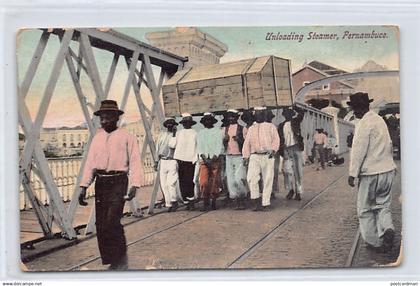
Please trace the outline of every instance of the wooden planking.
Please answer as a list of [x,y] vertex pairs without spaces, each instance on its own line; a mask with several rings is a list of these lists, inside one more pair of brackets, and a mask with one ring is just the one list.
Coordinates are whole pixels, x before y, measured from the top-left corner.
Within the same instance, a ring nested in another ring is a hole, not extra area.
[[170,78],[164,83],[162,88],[167,88],[171,87],[176,84],[177,84],[179,80],[183,78],[190,70],[191,69],[182,69],[177,72]]
[[236,76],[231,76],[227,77],[210,79],[208,80],[189,82],[183,82],[182,83],[183,79],[178,85],[180,91],[187,90],[203,88],[209,87],[213,87],[227,85],[235,84],[240,85],[242,84],[242,80],[240,75],[234,75]]
[[[259,81],[248,81],[247,84],[247,88],[250,89],[261,88],[261,87],[265,90],[273,90],[274,92],[274,82],[273,77],[270,78],[266,77]],[[288,78],[276,77],[277,85],[277,89],[278,91],[283,90],[290,90],[289,80]]]
[[233,76],[240,75],[242,71],[252,59],[244,60],[226,63],[221,64],[217,64],[198,66],[194,67],[191,72],[186,75],[180,82],[181,83],[207,80],[216,78],[220,78]]
[[270,56],[263,56],[265,57],[260,57],[256,59],[252,65],[248,70],[247,73],[260,73],[261,71],[267,63],[270,58]]
[[203,101],[199,98],[192,98],[182,104],[182,112],[188,112],[193,114],[195,113],[214,112],[227,109],[234,108],[243,109],[241,108],[246,108],[245,101],[241,100],[234,101],[226,99],[217,99],[213,98],[213,99],[206,100],[206,105],[203,105]]
[[241,86],[237,84],[233,84],[231,85],[217,86],[204,88],[181,91],[179,93],[179,97],[180,99],[199,96],[200,97],[208,96],[217,97],[228,97],[233,96],[234,98],[237,94],[241,94],[241,99],[243,99],[242,86]]
[[[245,109],[249,100],[249,106],[265,105],[270,106],[287,106],[292,104],[291,97],[291,91],[289,69],[289,61],[281,58],[267,56],[254,59],[224,64],[207,66],[193,67],[188,73],[181,71],[176,74],[177,80],[170,79],[162,88],[166,116],[175,116],[183,112],[188,112],[194,114],[209,111],[222,111],[230,108]],[[245,75],[240,73],[234,74],[236,69],[245,64],[247,68]],[[216,75],[222,77],[210,77]]]

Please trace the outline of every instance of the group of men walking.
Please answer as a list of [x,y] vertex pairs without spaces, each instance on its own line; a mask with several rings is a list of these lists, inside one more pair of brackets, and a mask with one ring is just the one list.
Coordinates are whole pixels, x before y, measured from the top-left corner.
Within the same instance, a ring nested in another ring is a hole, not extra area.
[[[253,112],[245,111],[241,117],[237,110],[229,110],[221,128],[214,125],[219,122],[213,113],[205,113],[199,122],[205,127],[197,132],[192,127],[197,123],[190,114],[183,114],[180,123],[184,128],[177,130],[178,124],[174,118],[167,118],[162,125],[167,129],[159,135],[156,146],[156,167],[159,171],[160,183],[164,196],[166,206],[170,212],[177,210],[179,197],[186,204],[188,210],[194,210],[197,196],[203,199],[203,210],[216,209],[216,202],[226,176],[229,199],[235,199],[237,209],[245,209],[244,199],[249,195],[256,211],[269,209],[274,184],[278,184],[279,156],[283,156],[284,162],[283,172],[287,199],[302,200],[303,161],[302,152],[304,148],[301,125],[305,112],[297,107],[284,109],[282,113],[285,120],[277,127],[271,121],[274,115],[264,107],[255,107]],[[98,244],[103,264],[110,264],[110,269],[120,270],[127,269],[127,247],[123,228],[120,221],[123,213],[124,202],[134,198],[143,180],[144,175],[140,158],[139,146],[135,136],[118,127],[117,123],[123,111],[119,110],[116,102],[112,100],[105,100],[94,114],[99,116],[102,128],[98,130],[91,143],[80,184],[81,190],[78,202],[85,207],[86,190],[95,180],[95,198],[96,224]],[[351,151],[348,184],[353,187],[357,178],[359,188],[357,206],[361,235],[370,247],[376,250],[390,250],[395,234],[390,211],[391,190],[396,168],[392,155],[392,144],[386,124],[380,116],[369,110],[370,100],[367,93],[357,93],[350,96],[348,104],[354,111],[356,117],[360,119],[356,126]],[[325,136],[320,135],[315,138],[315,145],[325,145]],[[237,123],[240,116],[246,127]]]

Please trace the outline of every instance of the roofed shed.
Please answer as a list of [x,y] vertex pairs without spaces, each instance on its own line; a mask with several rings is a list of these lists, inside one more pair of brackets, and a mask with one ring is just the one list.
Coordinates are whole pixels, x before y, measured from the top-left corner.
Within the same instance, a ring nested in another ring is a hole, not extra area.
[[257,106],[278,107],[292,105],[292,96],[290,70],[290,60],[272,56],[264,56],[255,58],[226,63],[193,67],[179,71],[163,85],[162,89],[165,112],[165,116],[178,116],[183,113],[200,114],[207,112],[220,112],[230,109],[247,109]]

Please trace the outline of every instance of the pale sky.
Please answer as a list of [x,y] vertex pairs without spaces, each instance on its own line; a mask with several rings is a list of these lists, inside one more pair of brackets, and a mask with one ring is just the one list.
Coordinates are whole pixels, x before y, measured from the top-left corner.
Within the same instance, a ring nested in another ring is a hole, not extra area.
[[[266,55],[274,55],[291,60],[292,70],[296,71],[306,62],[316,60],[349,72],[360,67],[370,59],[390,69],[399,69],[399,33],[397,27],[385,26],[315,26],[313,27],[198,27],[202,31],[208,33],[228,46],[228,52],[222,57],[221,62],[226,62]],[[66,66],[64,65],[59,79],[43,127],[66,126],[74,126],[84,122],[80,106]],[[33,117],[36,113],[59,46],[58,38],[52,34],[26,100],[27,105]],[[41,34],[40,30],[27,30],[19,34],[17,40],[17,54],[19,83],[21,82],[31,59]],[[125,63],[120,59],[110,93],[110,98],[119,101],[123,93],[128,74]],[[106,79],[112,59],[112,54],[108,52],[94,49],[103,85]],[[145,36],[147,32],[167,30],[171,28],[118,28],[117,30],[147,43]],[[126,121],[133,121],[140,118],[133,94],[131,94],[126,110]],[[386,33],[385,38],[375,39],[356,39],[342,38],[347,30],[348,34],[357,33]],[[286,35],[303,35],[303,40],[266,40],[267,33]],[[95,100],[91,84],[86,75],[82,73],[82,86],[90,101]],[[307,39],[310,32],[320,34],[337,34],[334,39]],[[77,53],[78,49],[77,43],[72,43],[73,50]],[[145,88],[141,91],[147,92]]]

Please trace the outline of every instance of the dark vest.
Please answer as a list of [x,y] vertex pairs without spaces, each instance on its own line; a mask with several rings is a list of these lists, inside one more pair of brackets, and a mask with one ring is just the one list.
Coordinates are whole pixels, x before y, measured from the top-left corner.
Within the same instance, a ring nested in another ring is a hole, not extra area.
[[[303,137],[301,134],[301,126],[300,126],[304,116],[304,112],[299,112],[297,116],[292,118],[290,122],[291,122],[291,128],[294,135],[295,142],[297,142],[298,147],[300,151],[304,151],[304,146]],[[285,141],[283,130],[284,125],[286,121],[280,124],[278,128],[278,131],[280,139],[280,154],[283,155],[283,153]]]
[[[242,126],[239,124],[237,124],[236,137],[236,142],[238,143],[239,149],[242,153],[243,144],[244,144],[243,130],[243,126]],[[230,125],[227,125],[225,128],[225,137],[228,133],[228,129]],[[226,141],[224,141],[224,146],[226,150],[227,148],[228,142]]]

